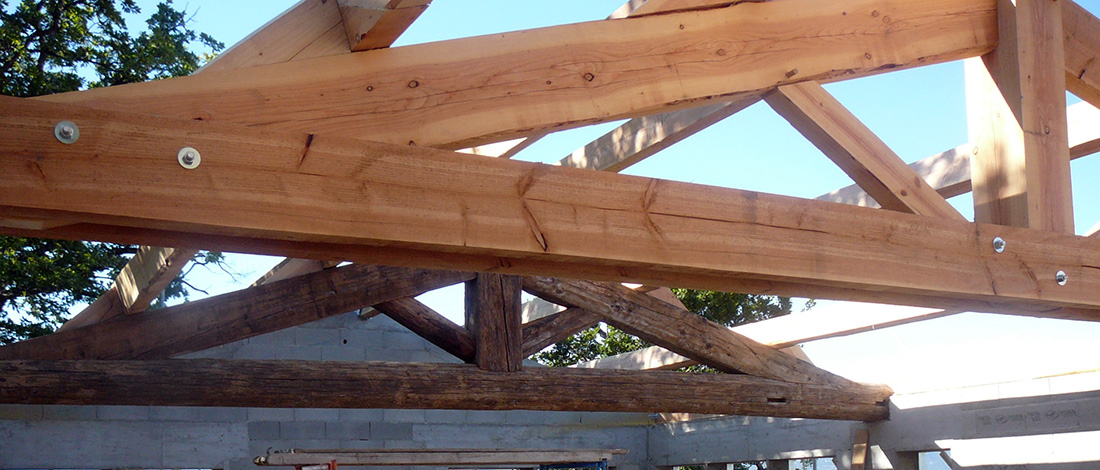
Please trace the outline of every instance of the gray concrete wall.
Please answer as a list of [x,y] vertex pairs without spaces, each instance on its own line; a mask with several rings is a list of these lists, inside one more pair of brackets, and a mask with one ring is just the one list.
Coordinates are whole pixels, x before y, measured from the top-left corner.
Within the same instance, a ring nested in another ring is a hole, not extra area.
[[[619,464],[625,470],[637,470],[645,464],[646,429],[641,425],[651,423],[648,415],[633,413],[597,413],[520,411],[287,409],[172,407],[0,405],[0,468],[254,468],[250,459],[271,449],[484,448],[625,448],[631,451]],[[386,361],[459,362],[454,358],[383,315],[364,320],[352,313],[249,339],[187,356],[192,358],[287,359],[327,361]]]
[[838,468],[850,467],[853,442],[858,429],[868,429],[870,436],[870,469],[915,469],[915,454],[925,451],[950,450],[954,465],[968,469],[1033,468],[1039,470],[1070,468],[1100,468],[1100,371],[1023,381],[896,396],[892,398],[891,419],[868,426],[860,423],[789,419],[726,417],[658,425],[651,428],[648,438],[650,464],[658,467],[778,459],[798,459],[812,457],[834,457]]
[[[854,437],[861,428],[870,430],[870,469],[916,469],[916,452],[949,449],[958,468],[1056,470],[1100,467],[1100,371],[986,386],[894,396],[891,420],[868,426],[862,423],[770,418],[720,417],[655,425],[646,414],[510,411],[293,409],[83,406],[0,406],[0,468],[252,468],[251,458],[273,450],[293,448],[625,448],[631,452],[617,464],[628,470],[704,464],[708,470],[731,462],[832,457],[838,468],[850,468]],[[390,361],[457,362],[454,358],[384,316],[362,319],[349,314],[192,354],[188,357],[338,361]]]

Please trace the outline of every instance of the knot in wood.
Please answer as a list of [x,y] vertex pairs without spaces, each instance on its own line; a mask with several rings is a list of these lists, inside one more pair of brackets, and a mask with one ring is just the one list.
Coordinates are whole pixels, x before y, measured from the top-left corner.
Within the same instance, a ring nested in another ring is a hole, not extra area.
[[590,82],[594,80],[595,77],[594,74],[590,73],[585,73],[583,77],[584,77],[585,80]]

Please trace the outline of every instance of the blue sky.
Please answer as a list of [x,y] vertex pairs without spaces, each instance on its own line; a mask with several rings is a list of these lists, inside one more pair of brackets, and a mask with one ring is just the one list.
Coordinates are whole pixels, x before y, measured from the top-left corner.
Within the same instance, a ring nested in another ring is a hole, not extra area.
[[[1015,374],[1021,377],[1047,373],[1055,368],[1100,368],[1100,360],[1088,345],[1100,336],[1100,324],[964,313],[957,316],[840,339],[819,341],[804,348],[821,366],[856,379],[912,383],[915,388],[949,376],[953,381],[990,381]],[[758,104],[629,169],[624,173],[812,198],[852,183],[844,174],[765,104]],[[957,62],[828,85],[828,89],[909,163],[967,142],[962,64]],[[622,0],[437,0],[397,43],[401,45],[560,24],[601,19],[620,6]],[[193,26],[230,45],[292,5],[292,1],[194,1],[176,4],[194,13]],[[1100,157],[1078,159],[1072,166],[1077,230],[1083,232],[1100,220],[1100,185],[1091,184],[1100,173]],[[612,123],[559,133],[547,138],[518,155],[519,160],[554,162],[617,125]],[[427,302],[453,318],[461,318],[460,288],[424,297]],[[256,257],[235,257],[235,262],[246,284],[277,261]],[[216,293],[241,288],[219,276],[204,276],[194,281]],[[960,196],[951,200],[964,215],[972,214],[970,196]],[[1094,13],[1100,12],[1100,0],[1078,2]],[[153,9],[154,1],[139,1],[147,13]],[[824,302],[815,311],[843,307]]]

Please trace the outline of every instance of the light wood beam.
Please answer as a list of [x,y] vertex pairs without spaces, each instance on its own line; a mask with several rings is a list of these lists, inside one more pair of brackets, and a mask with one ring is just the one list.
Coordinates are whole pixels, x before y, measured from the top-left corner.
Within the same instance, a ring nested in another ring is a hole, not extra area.
[[939,2],[914,2],[907,0],[788,0],[781,2],[747,3],[701,13],[688,11],[610,21],[599,21],[334,56],[239,70],[231,70],[47,97],[41,99],[193,119],[236,122],[286,131],[325,132],[399,144],[456,149],[523,136],[532,132],[556,130],[685,107],[695,102],[807,80],[839,80],[969,57],[990,51],[997,41],[994,0],[950,0]]
[[196,254],[198,250],[144,246],[140,246],[136,254],[123,268],[110,289],[60,327],[59,331],[82,327],[122,315],[144,312],[167,286],[177,277]]
[[[342,25],[341,15],[336,5],[325,0],[302,0],[241,41],[220,54],[195,73],[243,68],[261,65],[266,65],[350,52],[349,47],[332,34]],[[180,249],[161,247],[141,247],[139,252],[125,267],[114,285],[106,293],[61,326],[59,331],[84,326],[125,313],[136,313],[144,310],[182,270],[198,250]],[[136,277],[127,274],[133,271],[152,274]],[[134,282],[119,284],[132,278]]]
[[892,210],[937,217],[965,220],[961,214],[955,209],[855,116],[817,82],[804,82],[780,87],[764,96],[767,103],[819,149],[883,207]]
[[1070,0],[1061,0],[1063,33],[1065,50],[1066,83],[1068,91],[1095,106],[1100,107],[1100,48],[1100,20],[1075,2]]
[[430,1],[372,0],[337,0],[344,30],[350,50],[355,52],[390,47],[396,40],[430,5]]
[[258,286],[263,284],[291,278],[319,271],[337,266],[341,262],[306,259],[287,258],[283,260],[254,282],[251,286]]
[[981,58],[969,59],[966,64],[968,117],[971,141],[976,143],[977,150],[971,161],[976,221],[1074,234],[1066,117],[1064,41],[1062,30],[1062,9],[1058,2],[1047,0],[1017,0],[1014,7],[1012,0],[999,0],[1000,42],[995,50]]
[[726,372],[738,372],[787,382],[823,384],[845,387],[858,387],[856,383],[815,367],[770,347],[760,344],[689,311],[614,283],[601,283],[586,281],[571,281],[542,277],[524,277],[522,286],[529,292],[557,303],[585,309],[602,317],[610,324],[631,334]]
[[[1023,229],[969,223],[729,189],[457,154],[451,152],[338,138],[259,130],[211,122],[188,121],[3,98],[0,127],[0,188],[5,194],[0,216],[59,218],[80,223],[41,232],[47,236],[146,241],[186,247],[197,242],[184,234],[202,234],[205,245],[236,251],[367,262],[636,282],[730,291],[924,305],[979,311],[1007,311],[1091,317],[1100,301],[1092,294],[1100,287],[1099,258],[1091,240]],[[75,145],[58,145],[52,134],[55,122],[74,119],[88,138]],[[180,168],[174,156],[185,145],[201,149],[204,164],[194,171]],[[1013,256],[994,253],[991,240],[997,235],[1009,240]],[[196,192],[205,196],[169,214],[161,210]],[[133,182],[125,187],[101,184],[107,174]],[[1073,281],[1060,287],[1052,274],[1063,269]]]
[[[763,344],[784,350],[796,348],[799,344],[822,339],[839,337],[953,315],[961,312],[930,309],[911,308],[898,313],[896,309],[891,313],[877,312],[873,315],[859,315],[848,312],[836,312],[826,315],[815,313],[786,315],[734,327],[732,331]],[[672,370],[697,364],[694,360],[674,353],[658,346],[654,346],[617,355],[576,364],[574,367],[590,368],[642,370],[648,369]]]
[[[970,156],[976,146],[972,144],[965,144],[955,148],[910,164],[909,166],[940,194],[946,198],[957,196],[971,191],[970,168]],[[1075,159],[1100,152],[1100,110],[1087,103],[1078,103],[1067,108],[1070,158]],[[878,204],[857,185],[851,185],[818,197],[820,200],[878,208]]]
[[658,412],[683,412],[874,421],[887,418],[886,401],[892,392],[886,388],[844,388],[804,384],[793,384],[741,375],[695,374],[654,371],[643,372],[557,368],[532,368],[510,373],[483,371],[472,365],[413,363],[385,363],[178,359],[133,361],[0,361],[0,403],[35,404],[252,407],[513,410]]
[[467,363],[475,362],[476,341],[473,335],[465,328],[452,322],[429,307],[411,297],[407,297],[376,304],[374,308],[438,347]]
[[363,265],[349,265],[166,308],[121,317],[87,326],[32,339],[0,347],[0,359],[158,359],[201,350],[298,325],[464,281],[474,275],[466,273]]
[[558,164],[563,166],[619,172],[688,137],[748,107],[760,100],[759,93],[749,93],[739,96],[730,102],[685,109],[657,115],[634,118],[562,159]]
[[342,19],[336,2],[325,0],[302,0],[241,41],[220,54],[199,71],[210,72],[240,69],[350,52],[343,30]]
[[475,362],[479,368],[489,371],[519,371],[522,367],[523,330],[521,316],[521,280],[515,276],[485,273],[479,273],[474,280],[468,281],[466,285],[465,302],[466,327],[476,339]]
[[602,317],[580,308],[571,308],[560,312],[534,320],[523,325],[523,344],[522,353],[523,357],[528,357],[551,345],[563,340],[598,323]]

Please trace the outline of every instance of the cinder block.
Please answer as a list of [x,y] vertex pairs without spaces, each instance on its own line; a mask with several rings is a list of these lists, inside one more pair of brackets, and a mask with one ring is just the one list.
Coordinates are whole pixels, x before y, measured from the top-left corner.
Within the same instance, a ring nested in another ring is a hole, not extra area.
[[261,335],[256,336],[249,338],[249,344],[252,345],[258,344],[275,345],[293,345],[295,338],[295,328],[288,328]]
[[247,417],[249,421],[290,421],[294,420],[294,410],[285,408],[247,408]]
[[196,409],[198,410],[198,421],[219,422],[244,422],[248,420],[247,412],[247,408],[229,407],[201,407]]
[[335,421],[339,420],[339,409],[329,409],[310,408],[306,409],[294,409],[294,420],[299,421]]
[[545,413],[537,411],[519,410],[509,410],[504,412],[506,424],[527,425],[542,425],[545,421]]
[[425,422],[430,424],[434,423],[447,424],[461,424],[467,422],[467,411],[463,410],[425,410]]
[[384,335],[382,343],[383,347],[390,349],[421,350],[420,351],[426,350],[431,343],[409,331],[405,330],[392,332]]
[[42,406],[42,417],[47,420],[95,420],[98,416],[96,406],[58,405]]
[[351,347],[344,345],[338,346],[321,346],[321,360],[326,361],[365,361],[365,353],[362,347]]
[[[224,466],[224,470],[256,470],[256,466],[251,459],[234,459],[226,462]],[[256,454],[257,456],[261,454]]]
[[387,330],[363,329],[344,328],[339,330],[340,334],[340,345],[344,346],[366,348],[382,348],[384,345],[384,336],[392,333]]
[[365,349],[365,360],[370,361],[401,362],[411,362],[411,358],[413,351],[398,349],[388,349],[371,347]]
[[445,363],[457,364],[462,363],[462,361],[446,352],[433,346],[430,349],[422,351],[413,351],[408,358],[409,362]]
[[260,421],[258,422],[250,422],[247,424],[248,428],[248,438],[250,441],[261,440],[277,440],[281,437],[280,423],[275,421]]
[[425,410],[402,409],[386,409],[383,413],[383,420],[387,422],[393,422],[426,423],[426,414]]
[[326,437],[331,439],[350,440],[369,440],[370,437],[371,423],[362,421],[343,422],[337,421],[330,421],[325,423],[326,429]]
[[291,422],[284,422],[280,423],[280,435],[282,439],[321,439],[325,438],[325,423],[322,421],[293,421]]
[[505,422],[505,411],[472,410],[467,412],[467,423],[474,424],[501,424]]
[[150,407],[150,419],[156,421],[196,421],[199,417],[199,409],[194,407]]
[[287,346],[289,347],[278,348],[276,352],[276,358],[286,360],[321,360],[321,348],[314,346],[299,347],[297,346]]
[[150,407],[140,406],[99,406],[97,412],[97,418],[101,420],[118,420],[125,421],[148,420],[151,418]]
[[269,343],[263,343],[257,344],[253,343],[240,347],[234,354],[233,359],[276,359],[281,346]]
[[384,410],[378,409],[339,409],[338,414],[339,420],[344,421],[382,421]]
[[336,345],[341,343],[341,335],[339,329],[325,328],[315,328],[300,327],[294,328],[295,334],[295,343],[300,346]]
[[370,439],[376,441],[402,441],[411,440],[413,436],[413,427],[412,423],[378,422],[373,422],[370,427]]
[[44,415],[43,410],[43,405],[25,405],[3,404],[0,407],[0,419],[11,420],[37,420],[42,419]]

